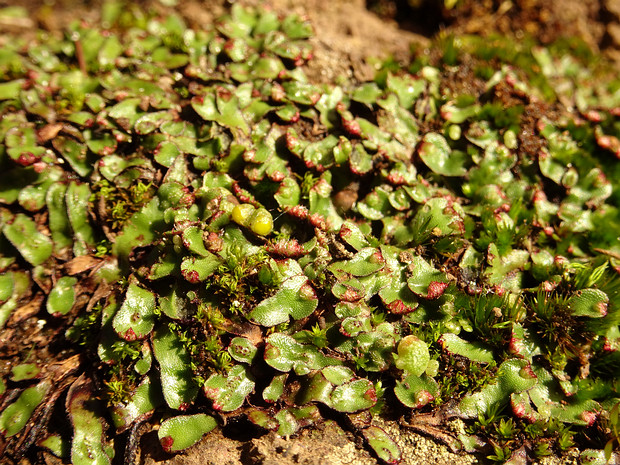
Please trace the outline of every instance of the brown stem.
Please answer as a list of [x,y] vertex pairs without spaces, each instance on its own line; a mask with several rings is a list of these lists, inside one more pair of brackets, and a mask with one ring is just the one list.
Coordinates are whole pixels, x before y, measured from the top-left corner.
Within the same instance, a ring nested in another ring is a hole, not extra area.
[[84,52],[82,44],[80,40],[79,39],[75,41],[75,49],[78,62],[81,72],[85,75],[87,75],[87,68],[84,56]]

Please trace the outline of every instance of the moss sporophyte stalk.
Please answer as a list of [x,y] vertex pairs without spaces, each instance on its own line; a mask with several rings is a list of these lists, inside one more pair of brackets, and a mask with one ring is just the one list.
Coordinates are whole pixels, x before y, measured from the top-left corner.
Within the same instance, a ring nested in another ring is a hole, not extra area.
[[[585,464],[611,457],[618,445],[620,351],[619,82],[603,65],[572,56],[566,43],[534,48],[497,37],[438,41],[433,53],[413,55],[409,63],[384,62],[373,81],[315,84],[303,72],[312,55],[312,26],[306,18],[233,4],[228,15],[194,30],[177,14],[162,15],[110,0],[104,4],[101,23],[72,22],[64,35],[40,34],[33,41],[11,36],[0,51],[0,318],[3,367],[0,371],[0,454],[16,462],[42,448],[72,463],[112,463],[124,443],[127,461],[134,455],[140,423],[156,429],[164,451],[182,451],[235,415],[288,438],[331,412],[384,462],[399,463],[402,451],[376,420],[395,418],[415,429],[418,415],[433,416],[444,443],[495,461],[577,452]],[[459,434],[447,427],[455,418],[466,422]],[[454,66],[461,68],[468,83],[455,81]]]

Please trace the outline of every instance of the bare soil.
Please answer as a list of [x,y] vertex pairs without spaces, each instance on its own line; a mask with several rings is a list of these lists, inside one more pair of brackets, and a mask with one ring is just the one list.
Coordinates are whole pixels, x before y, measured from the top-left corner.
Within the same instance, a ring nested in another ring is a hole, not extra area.
[[[293,12],[308,15],[315,28],[314,57],[307,67],[307,75],[315,82],[363,81],[373,78],[374,64],[368,57],[392,57],[401,62],[407,62],[412,47],[423,48],[429,45],[432,34],[461,33],[485,35],[495,32],[511,35],[516,42],[527,34],[535,36],[544,44],[561,37],[580,37],[594,50],[620,63],[620,0],[468,0],[452,11],[441,7],[442,1],[425,0],[420,10],[413,9],[406,0],[266,0],[239,0],[246,4],[261,4],[284,14]],[[362,440],[347,430],[347,425],[329,419],[290,438],[281,438],[272,433],[261,435],[255,431],[226,428],[212,432],[191,449],[175,456],[165,454],[159,445],[156,434],[149,426],[141,437],[135,462],[147,465],[161,464],[214,465],[293,465],[372,465],[378,462],[363,446]],[[382,422],[381,426],[394,435],[403,453],[403,464],[457,464],[476,463],[478,459],[471,455],[452,453],[446,443],[456,436],[456,431],[442,431],[426,423],[410,419],[417,427],[402,426],[398,421]],[[33,290],[32,305],[24,306],[22,312],[13,316],[0,338],[0,374],[7,370],[16,352],[37,346],[38,358],[53,360],[64,356],[47,343],[54,334],[41,332],[36,315],[42,303],[42,292]],[[0,0],[0,7],[18,5],[27,7],[31,13],[29,20],[0,25],[0,30],[29,34],[38,26],[55,32],[75,18],[96,18],[100,2],[64,0]],[[200,27],[225,11],[228,4],[225,0],[181,0],[175,8],[194,26]],[[39,457],[42,463],[60,463],[48,453]],[[157,2],[142,2],[163,9]]]

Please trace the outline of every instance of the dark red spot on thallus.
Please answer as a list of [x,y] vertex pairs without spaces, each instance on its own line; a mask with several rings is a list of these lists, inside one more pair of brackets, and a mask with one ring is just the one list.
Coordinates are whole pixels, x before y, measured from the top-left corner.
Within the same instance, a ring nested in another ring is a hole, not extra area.
[[165,452],[171,452],[172,447],[174,442],[174,440],[171,436],[167,436],[162,438],[161,438],[160,442]]
[[233,95],[231,91],[222,87],[218,87],[217,90],[217,96],[223,100],[223,101],[227,102],[231,99]]
[[529,364],[527,365],[521,369],[519,373],[522,378],[527,379],[536,379],[537,377],[532,368]]
[[133,329],[131,328],[130,328],[125,332],[124,337],[124,339],[128,341],[134,341],[138,338],[137,337]]
[[308,215],[308,211],[307,208],[301,205],[297,205],[287,210],[287,212],[293,216],[298,218],[301,219],[306,219]]
[[343,118],[342,123],[342,124],[344,128],[347,133],[353,136],[361,136],[361,128],[358,122],[354,119],[348,120]]
[[265,247],[268,252],[275,255],[284,257],[293,258],[298,257],[304,254],[303,248],[296,239],[291,239],[289,240],[281,240],[275,243],[268,243]]
[[326,219],[321,215],[317,213],[308,216],[308,218],[311,224],[317,228],[325,230],[327,227]]
[[339,234],[342,239],[350,237],[353,233],[353,231],[349,228],[343,225],[340,230]]
[[341,296],[341,300],[349,302],[354,302],[360,300],[363,296],[360,291],[348,285],[344,285],[346,286],[346,290]]
[[269,175],[270,179],[275,182],[279,182],[283,181],[285,177],[284,173],[283,173],[279,171],[275,171]]
[[303,65],[305,61],[304,58],[300,52],[294,59],[294,63],[296,67],[299,67]]
[[431,281],[429,285],[427,293],[428,299],[435,299],[441,296],[445,291],[448,286],[448,283],[439,282],[435,281]]
[[377,399],[376,391],[375,391],[374,387],[370,387],[364,394],[364,398],[374,403],[376,403]]
[[422,390],[419,395],[418,398],[418,403],[415,407],[420,408],[426,405],[433,400],[434,400],[434,396],[428,391],[426,390]]
[[587,426],[592,426],[596,420],[598,415],[596,412],[590,411],[584,411],[581,415],[582,420],[586,421]]
[[603,348],[603,350],[607,352],[613,352],[616,350],[609,340],[606,339]]
[[390,312],[396,314],[403,314],[412,312],[415,309],[411,307],[406,305],[402,300],[395,300],[395,301],[389,303],[387,306]]
[[510,340],[509,347],[509,352],[512,354],[520,354],[523,350],[523,339],[513,336],[512,336]]
[[197,283],[200,281],[199,277],[199,273],[195,270],[182,270],[182,274],[187,281],[193,284]]
[[219,409],[215,407],[215,400],[218,397],[220,389],[218,388],[214,388],[204,387],[204,392],[206,397],[214,401],[214,407],[217,411]]
[[387,181],[394,185],[399,185],[406,184],[406,180],[404,176],[401,174],[393,172],[388,173]]
[[535,418],[531,409],[528,409],[526,403],[516,403],[511,400],[511,404],[513,412],[518,418],[523,418],[531,423],[535,422]]
[[223,241],[216,232],[210,232],[205,242],[206,245],[209,251],[216,253],[223,249]]
[[289,132],[287,132],[285,137],[287,148],[292,151],[298,147],[299,142],[298,137]]
[[40,157],[36,156],[30,152],[24,152],[17,158],[16,162],[21,165],[24,166],[29,166],[40,160]]
[[307,282],[301,286],[298,293],[300,297],[304,300],[315,300],[317,297],[313,287]]
[[195,201],[195,197],[194,193],[189,190],[189,188],[185,187],[183,189],[184,194],[183,195],[179,200],[179,204],[184,207],[190,207]]
[[249,349],[238,344],[233,344],[232,347],[232,351],[239,355],[243,356],[247,356],[249,353]]
[[372,254],[369,258],[369,261],[374,264],[380,264],[384,263],[384,260],[382,255],[380,251],[378,250]]
[[34,169],[34,171],[38,174],[42,173],[47,167],[48,166],[47,163],[43,162],[39,161],[41,162],[36,162],[32,165]]

